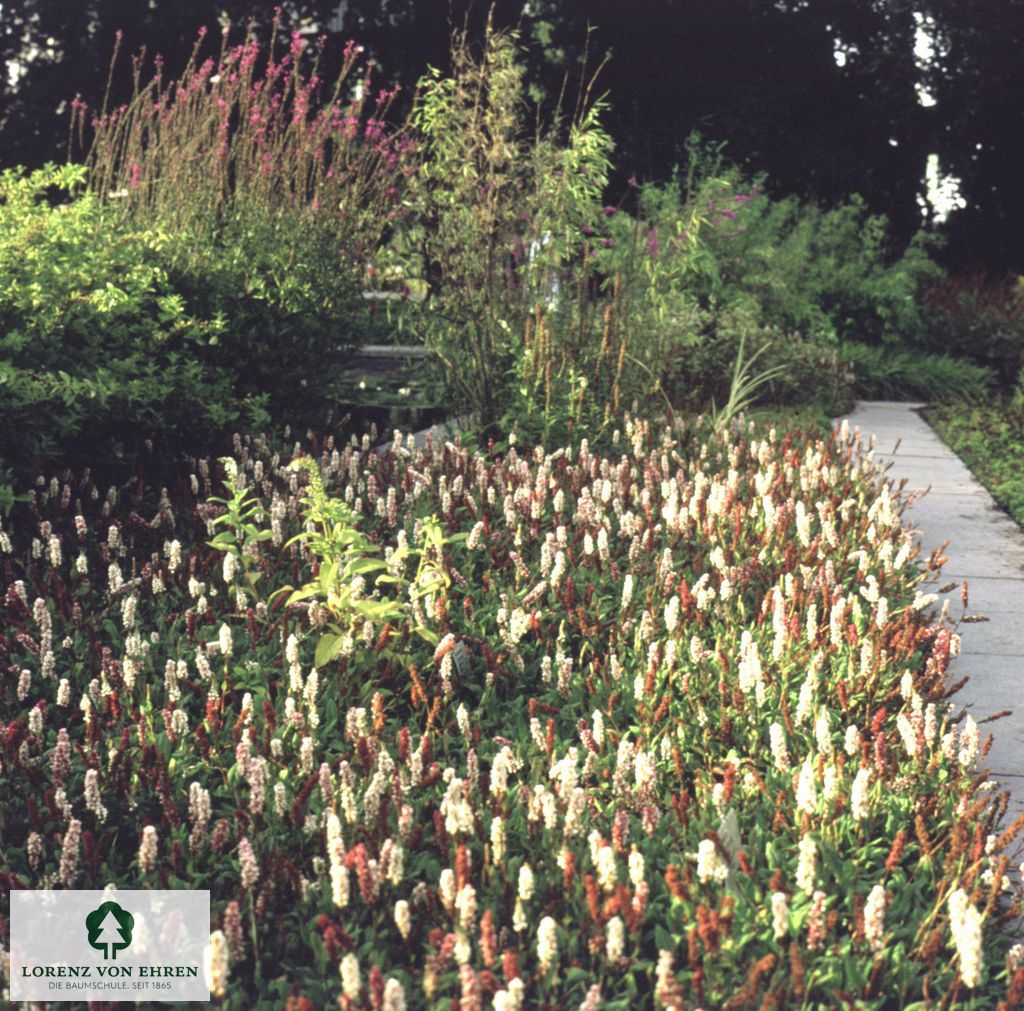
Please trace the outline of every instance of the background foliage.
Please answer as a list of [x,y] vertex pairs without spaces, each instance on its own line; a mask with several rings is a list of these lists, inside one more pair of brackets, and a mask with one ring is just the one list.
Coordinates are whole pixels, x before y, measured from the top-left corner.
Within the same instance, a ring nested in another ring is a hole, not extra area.
[[[945,254],[950,264],[986,263],[997,271],[1023,268],[1021,202],[1016,199],[1017,159],[1022,132],[1020,48],[1024,39],[1023,0],[973,0],[963,3],[839,0],[766,4],[757,0],[646,0],[628,9],[611,0],[585,0],[571,4],[498,0],[494,14],[499,28],[522,24],[532,92],[551,106],[567,71],[575,76],[585,60],[592,69],[609,50],[613,56],[600,81],[612,95],[606,125],[618,148],[613,200],[631,175],[665,182],[685,155],[685,139],[695,128],[728,144],[729,156],[752,171],[767,171],[779,193],[832,204],[861,193],[871,211],[887,215],[900,242],[907,243],[921,222],[917,201],[928,153],[938,153],[944,170],[960,177],[967,207],[941,228],[951,239]],[[0,59],[9,66],[27,53],[37,55],[13,84],[0,74],[4,163],[37,165],[63,156],[71,101],[76,92],[99,108],[107,76],[107,53],[119,28],[130,51],[143,44],[162,53],[169,68],[184,65],[197,29],[215,16],[210,5],[196,0],[89,0],[71,5],[44,0],[10,0],[0,21]],[[288,0],[283,16],[342,41],[355,36],[379,59],[386,76],[411,88],[430,65],[447,70],[450,30],[467,24],[473,40],[483,37],[488,5],[460,0],[359,0]],[[214,11],[240,24],[252,15],[264,41],[270,35],[270,6],[222,0]],[[926,66],[918,66],[913,52],[921,20],[930,21],[938,52]],[[131,94],[130,75],[115,77],[114,105]],[[918,102],[916,86],[923,83],[937,101],[928,107]]]
[[[86,193],[52,207],[44,192],[60,173],[9,184],[5,254],[12,267],[4,363],[16,394],[9,403],[11,418],[31,418],[4,456],[22,472],[62,451],[74,461],[76,431],[127,462],[153,438],[170,453],[220,438],[252,412],[268,410],[279,424],[322,427],[353,392],[343,381],[347,349],[381,335],[425,344],[439,365],[450,413],[475,417],[484,439],[512,428],[537,439],[606,438],[624,411],[643,404],[669,412],[710,413],[721,421],[755,402],[804,403],[837,414],[854,394],[933,399],[982,395],[990,383],[1013,384],[1023,348],[1019,287],[983,278],[948,279],[928,255],[935,243],[920,232],[905,246],[859,196],[829,208],[772,193],[769,182],[725,161],[720,145],[689,137],[684,165],[667,184],[630,182],[620,203],[602,203],[612,169],[607,103],[588,91],[542,120],[531,119],[530,76],[517,35],[488,28],[479,47],[463,32],[454,39],[451,75],[434,70],[421,81],[406,121],[387,124],[397,92],[380,86],[355,43],[345,45],[337,78],[328,88],[322,75],[335,55],[274,23],[268,45],[225,31],[210,58],[201,33],[179,78],[140,55],[133,58],[133,98],[99,116],[77,102],[75,132],[87,158]],[[63,428],[50,426],[38,409],[48,395],[69,402]],[[62,365],[63,341],[79,338],[83,305],[93,306],[86,338]],[[116,384],[107,370],[113,349],[123,347]],[[81,261],[73,274],[52,269],[69,256]],[[25,265],[49,258],[30,278]]]

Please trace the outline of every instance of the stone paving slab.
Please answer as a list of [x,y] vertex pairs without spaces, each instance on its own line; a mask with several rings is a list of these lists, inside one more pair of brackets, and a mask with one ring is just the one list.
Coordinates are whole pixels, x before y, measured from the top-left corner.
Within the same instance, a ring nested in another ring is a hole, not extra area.
[[952,461],[958,459],[951,449],[944,454],[937,455],[929,452],[929,447],[917,439],[912,440],[905,440],[898,444],[891,447],[876,446],[875,455],[877,459],[896,460],[911,462],[918,460],[929,460],[938,458]]
[[[930,458],[959,459],[950,447],[940,444],[939,448],[934,446],[935,434],[919,416],[915,415],[920,425],[907,428],[902,435],[892,436],[888,434],[876,435],[875,454],[890,457]],[[894,417],[892,411],[875,416],[886,421]]]
[[[950,700],[959,707],[965,706],[979,724],[983,737],[991,731],[993,738],[993,744],[985,763],[997,776],[1022,773],[1021,757],[1024,752],[1024,720],[1020,720],[1021,694],[1024,684],[1024,658],[1017,656],[1005,656],[961,654],[954,666],[957,677],[969,676],[971,681]],[[983,725],[981,721],[1005,710],[1012,710],[1014,714]],[[965,641],[971,632],[962,630],[961,634]]]
[[[1016,579],[1024,577],[1024,549],[1011,542],[1002,548],[980,533],[960,534],[943,549],[943,554],[948,560],[939,579],[949,582],[946,575],[954,571],[962,578],[997,578]],[[938,550],[945,538],[932,533],[930,526],[920,539],[923,546],[922,556],[927,557],[933,548]]]
[[[930,484],[948,494],[951,490],[946,486],[951,482],[966,482],[973,490],[976,482],[969,470],[957,457],[938,454],[931,456],[921,455],[903,456],[875,451],[875,461],[880,464],[890,464],[890,474],[897,478],[907,478],[910,483],[919,483],[923,486]],[[968,490],[966,494],[973,494],[972,490]]]
[[[985,616],[990,618],[989,622],[984,623],[984,627],[971,623],[958,627],[959,634],[971,642],[972,648],[963,650],[960,657],[1017,657],[1019,649],[1019,636],[1008,629],[1007,622],[996,620],[1003,616],[996,612]],[[1024,698],[1024,667],[1021,668],[1020,688]],[[956,620],[955,610],[952,619]]]
[[1022,607],[1020,581],[1012,578],[978,577],[946,566],[935,585],[927,588],[927,592],[936,593],[947,584],[955,582],[956,588],[940,596],[940,600],[947,598],[951,600],[951,615],[957,619],[963,614],[961,603],[961,582],[966,579],[968,583],[968,604],[967,615],[1000,616],[1000,625],[1006,634],[1017,640],[1024,638],[1024,617]]
[[875,460],[890,465],[884,476],[898,486],[905,477],[905,491],[928,491],[908,506],[902,518],[917,534],[924,558],[947,539],[947,563],[934,584],[922,589],[932,593],[948,583],[958,584],[941,597],[950,600],[950,616],[955,622],[963,613],[960,584],[966,578],[969,592],[968,614],[986,614],[991,620],[959,626],[963,649],[951,668],[953,680],[967,674],[972,680],[952,699],[958,707],[966,706],[978,721],[1005,709],[1013,710],[1012,715],[982,726],[983,733],[993,732],[993,746],[985,762],[998,780],[1013,791],[1010,815],[1024,811],[1024,532],[998,508],[989,494],[914,409],[923,405],[862,401],[848,417],[851,426],[859,426],[865,441],[872,435],[876,437]]
[[960,496],[979,495],[990,501],[988,494],[978,483],[960,460],[939,455],[932,457],[917,456],[911,457],[894,457],[876,452],[875,459],[879,464],[891,463],[887,476],[897,484],[906,478],[906,490],[911,491],[929,491],[932,496]]
[[983,496],[975,493],[958,496],[949,496],[940,502],[927,494],[908,506],[906,515],[923,526],[936,519],[944,519],[950,515],[954,515],[958,521],[968,525],[977,524],[991,530],[999,529],[1012,539],[1018,527],[1010,517],[996,506],[987,495]]

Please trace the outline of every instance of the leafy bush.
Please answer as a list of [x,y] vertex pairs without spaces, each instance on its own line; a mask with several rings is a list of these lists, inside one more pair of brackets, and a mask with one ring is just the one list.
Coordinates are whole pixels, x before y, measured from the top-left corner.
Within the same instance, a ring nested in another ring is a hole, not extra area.
[[920,284],[938,273],[921,237],[896,258],[889,247],[885,220],[867,216],[859,199],[831,210],[768,195],[760,181],[752,183],[705,152],[695,140],[689,176],[665,186],[642,186],[636,192],[635,213],[608,207],[592,237],[599,274],[615,280],[615,310],[651,349],[655,389],[664,391],[674,408],[702,411],[729,398],[729,383],[741,346],[758,360],[753,373],[764,373],[758,399],[778,403],[814,401],[834,411],[842,410],[853,392],[862,395],[946,397],[983,391],[986,371],[913,349],[922,334],[923,320],[915,295]]
[[[804,400],[840,410],[849,398],[848,379],[837,358],[833,341],[819,330],[786,330],[782,319],[758,292],[727,280],[735,269],[733,243],[740,234],[747,207],[761,192],[759,185],[743,187],[736,175],[691,179],[692,193],[686,197],[679,181],[666,186],[642,186],[637,189],[635,213],[608,206],[591,238],[595,269],[613,295],[611,318],[633,335],[627,357],[640,381],[630,386],[630,397],[650,402],[652,393],[661,392],[675,410],[700,412],[730,399],[730,379],[743,349],[752,379],[759,378],[758,398],[781,404]],[[718,206],[722,193],[730,193],[728,206]]]
[[828,209],[794,197],[772,197],[763,177],[748,179],[739,169],[725,165],[719,153],[694,136],[690,143],[691,160],[686,194],[714,226],[707,232],[717,269],[707,275],[704,290],[727,303],[738,297],[754,297],[764,310],[765,318],[786,332],[799,331],[807,336],[872,343],[914,344],[922,339],[925,324],[916,297],[920,286],[939,277],[942,272],[928,254],[931,238],[921,231],[903,251],[893,246],[885,217],[869,214],[862,198],[854,195],[845,203]]
[[935,402],[981,400],[987,397],[992,378],[992,371],[969,360],[912,348],[882,347],[851,342],[842,342],[838,350],[839,358],[853,370],[855,388],[860,396],[887,399],[915,399]]
[[[635,212],[642,241],[660,258],[684,264],[691,292],[704,306],[713,301],[725,305],[750,299],[760,306],[766,321],[786,333],[798,331],[811,340],[844,338],[864,342],[914,343],[922,338],[925,324],[916,298],[920,285],[937,279],[942,273],[927,253],[931,239],[921,232],[905,250],[894,249],[885,218],[868,214],[863,200],[856,195],[837,207],[824,208],[795,197],[773,197],[763,177],[751,177],[725,161],[719,149],[695,135],[688,142],[690,158],[685,175],[665,185],[643,185],[635,191]],[[619,228],[602,232],[603,244],[613,250],[623,248],[620,215],[608,220]],[[637,244],[624,244],[629,255],[637,253]],[[629,268],[620,257],[615,265],[624,272]]]
[[928,345],[938,351],[966,358],[993,370],[1003,389],[1010,389],[1024,369],[1024,281],[1019,276],[996,279],[977,274],[961,277],[945,277],[926,286],[920,296],[926,320]]
[[[929,614],[898,502],[842,435],[824,440],[730,428],[710,440],[651,438],[647,425],[629,424],[606,459],[584,447],[477,455],[452,442],[411,452],[398,436],[387,453],[328,443],[315,449],[322,491],[262,441],[236,441],[231,495],[214,501],[216,473],[206,461],[141,523],[139,501],[74,480],[42,486],[6,560],[0,664],[17,674],[0,679],[5,801],[3,872],[9,886],[210,888],[216,925],[208,971],[220,1007],[334,1006],[445,1006],[666,1007],[836,1006],[926,1008],[941,993],[951,1006],[988,1010],[1024,983],[1020,951],[1000,928],[1020,913],[1022,888],[1007,854],[1022,825],[1000,826],[1006,804],[976,768],[987,747],[973,718],[950,706],[946,666],[960,643],[947,621]],[[274,589],[320,581],[336,543],[393,577],[375,614],[372,582],[353,578],[342,606],[317,593],[286,606]],[[316,668],[314,651],[331,622],[344,633],[338,657]],[[406,547],[444,571],[420,596]],[[212,526],[241,531],[249,546],[224,537],[219,553],[205,547]],[[318,508],[313,540],[293,540]]]
[[[266,397],[245,387],[229,356],[218,346],[229,330],[225,314],[205,312],[175,281],[164,254],[165,238],[157,230],[131,231],[113,221],[95,195],[87,192],[69,200],[83,182],[83,168],[70,166],[31,173],[7,171],[0,178],[0,309],[0,456],[24,477],[47,461],[85,459],[103,465],[135,454],[147,439],[156,439],[162,449],[175,450],[187,442],[208,446],[213,435],[241,423],[262,423]],[[65,202],[48,203],[46,193],[62,193]]]
[[699,413],[712,404],[721,404],[730,397],[732,375],[740,358],[746,358],[752,378],[761,377],[755,402],[770,404],[819,406],[834,415],[839,413],[849,404],[854,377],[834,346],[822,340],[804,337],[800,332],[784,333],[764,321],[760,307],[750,300],[739,300],[733,304],[702,313],[704,327],[696,332],[700,339],[691,346],[677,353],[675,375],[666,381],[675,401],[688,410]]

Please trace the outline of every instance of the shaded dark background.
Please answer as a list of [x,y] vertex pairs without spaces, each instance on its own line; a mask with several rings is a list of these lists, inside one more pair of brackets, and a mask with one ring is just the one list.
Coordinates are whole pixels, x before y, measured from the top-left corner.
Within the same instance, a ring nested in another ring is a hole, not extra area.
[[[568,79],[570,96],[608,53],[595,89],[611,101],[604,122],[616,141],[618,173],[612,189],[623,189],[628,178],[664,180],[685,160],[685,140],[694,129],[723,146],[726,158],[768,175],[770,188],[831,204],[858,192],[874,211],[886,214],[902,241],[926,223],[919,204],[927,155],[938,153],[943,171],[959,177],[965,206],[937,229],[948,239],[941,257],[952,267],[1024,271],[1024,193],[1019,162],[1024,134],[1024,0],[531,0],[496,0],[492,15],[499,26],[519,26],[532,88],[542,110],[550,107]],[[223,18],[267,36],[275,5],[232,0],[7,0],[0,11],[0,166],[65,160],[70,100],[78,93],[94,107],[102,102],[116,30],[123,29],[125,52],[161,53],[171,74],[184,65],[201,24],[214,30]],[[344,40],[355,37],[379,61],[383,81],[401,81],[407,96],[428,65],[446,67],[450,29],[466,25],[475,36],[482,32],[491,3],[446,0],[296,0],[282,5],[285,25],[329,35],[328,54],[339,53]],[[915,65],[915,16],[931,18],[939,52],[929,68]],[[127,60],[123,60],[113,86],[113,102],[126,100],[132,88]],[[925,84],[936,104],[920,105],[916,87]],[[837,46],[847,55],[843,66],[835,58]]]

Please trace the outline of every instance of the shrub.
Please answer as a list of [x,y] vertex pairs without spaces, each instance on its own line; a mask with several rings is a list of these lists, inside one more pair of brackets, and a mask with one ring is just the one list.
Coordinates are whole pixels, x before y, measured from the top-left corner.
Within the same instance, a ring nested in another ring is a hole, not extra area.
[[[762,187],[741,186],[739,195],[748,196],[737,227],[721,230],[720,275],[716,285],[724,300],[733,292],[750,293],[763,305],[766,317],[786,330],[868,343],[913,344],[923,337],[923,323],[916,296],[919,285],[939,272],[927,254],[927,242],[922,232],[902,253],[892,249],[885,218],[869,215],[861,198],[853,197],[845,204],[827,210],[791,197],[773,200]],[[719,189],[710,203],[720,212],[733,198],[730,191]]]
[[926,401],[977,400],[986,398],[993,377],[991,370],[968,360],[911,348],[881,347],[843,341],[838,350],[839,358],[853,370],[856,392],[863,397],[889,399],[916,399]]
[[773,199],[762,186],[705,154],[695,141],[688,179],[637,188],[634,213],[610,207],[592,238],[598,275],[615,279],[614,315],[650,349],[649,358],[629,348],[629,359],[639,358],[647,371],[647,388],[631,391],[650,402],[652,391],[663,391],[673,408],[700,412],[725,401],[742,339],[746,355],[758,355],[752,372],[772,377],[759,387],[757,400],[781,403],[814,401],[835,412],[843,408],[854,391],[860,395],[945,397],[984,390],[986,371],[914,350],[924,323],[914,296],[923,279],[934,277],[938,269],[927,256],[925,240],[919,237],[898,257],[890,249],[885,220],[867,215],[859,199],[829,211],[789,198]]
[[[88,461],[104,466],[131,458],[148,439],[155,439],[159,449],[173,454],[188,442],[201,447],[232,426],[266,421],[265,397],[246,388],[219,345],[229,330],[225,315],[205,312],[169,272],[162,236],[155,230],[132,231],[111,218],[95,195],[87,192],[70,199],[80,188],[84,173],[81,167],[68,166],[31,173],[7,171],[0,178],[0,301],[0,456],[24,478],[49,461]],[[46,193],[62,195],[64,202],[48,203]]]
[[624,317],[620,327],[634,333],[627,358],[644,382],[630,387],[630,397],[650,400],[652,391],[662,391],[674,409],[701,412],[728,399],[730,380],[742,343],[747,360],[767,381],[759,387],[758,399],[783,404],[804,400],[840,410],[848,398],[848,380],[836,356],[833,337],[822,326],[788,330],[796,321],[809,322],[798,314],[784,318],[758,288],[737,282],[736,243],[742,235],[749,206],[762,197],[761,187],[728,174],[690,179],[690,194],[685,196],[679,179],[666,186],[647,185],[637,188],[635,213],[608,207],[593,238],[594,262],[599,275],[613,280],[615,317]]
[[711,404],[722,405],[729,397],[733,371],[740,356],[747,361],[751,377],[763,376],[754,401],[765,404],[819,406],[834,415],[839,413],[849,404],[853,377],[834,347],[821,339],[807,339],[799,332],[785,333],[764,321],[760,306],[745,298],[701,314],[706,322],[697,342],[676,352],[674,373],[666,381],[675,402],[692,412],[701,413]]
[[1011,388],[1024,367],[1024,282],[1020,277],[992,278],[980,273],[966,276],[941,278],[924,287],[921,298],[927,329],[926,337],[928,346],[940,352],[967,358],[994,371],[997,381],[1006,391]]
[[[629,424],[609,458],[563,447],[482,456],[451,442],[410,452],[398,436],[387,453],[329,443],[314,448],[322,489],[263,441],[236,441],[231,495],[218,504],[215,467],[203,461],[150,516],[135,496],[103,495],[86,479],[42,486],[6,561],[0,663],[18,674],[0,679],[5,799],[4,871],[12,887],[207,887],[231,954],[222,1007],[280,1006],[288,1000],[357,1007],[400,989],[410,1008],[520,998],[522,1006],[651,1005],[919,1007],[943,993],[952,1006],[992,1009],[1007,995],[1020,956],[1000,926],[1020,914],[1021,886],[1007,854],[1021,825],[1000,835],[1004,807],[976,767],[984,746],[975,720],[950,706],[946,665],[959,646],[955,630],[928,609],[898,500],[842,434],[825,440],[731,428],[709,440],[652,438],[647,425]],[[207,549],[212,523],[230,507],[251,543],[238,554]],[[370,566],[336,601],[323,567],[341,537],[341,564]],[[315,649],[332,622],[344,633],[338,657],[315,667]],[[444,573],[415,595],[409,549]],[[318,582],[323,590],[287,606],[274,588]],[[314,510],[313,538],[285,543],[302,530]]]

